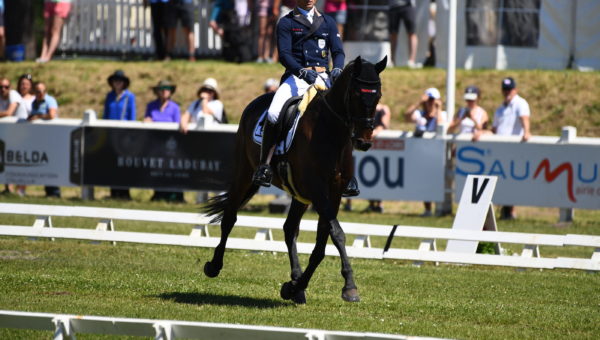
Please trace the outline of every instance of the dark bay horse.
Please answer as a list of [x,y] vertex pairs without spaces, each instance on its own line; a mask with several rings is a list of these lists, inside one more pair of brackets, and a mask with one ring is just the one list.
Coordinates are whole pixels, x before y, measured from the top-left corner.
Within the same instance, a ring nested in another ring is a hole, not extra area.
[[[337,218],[342,193],[353,175],[352,148],[364,151],[371,147],[375,108],[381,96],[381,82],[379,74],[386,67],[387,57],[374,65],[358,57],[348,64],[330,89],[319,93],[310,103],[300,119],[292,145],[285,155],[272,157],[271,165],[274,170],[273,184],[280,188],[284,186],[291,188],[293,199],[283,228],[291,267],[291,281],[284,283],[281,289],[281,297],[299,303],[305,303],[305,290],[314,272],[324,257],[326,245],[329,235],[340,254],[345,285],[342,290],[342,298],[352,303],[360,300],[357,288],[354,281],[352,268],[345,249],[345,235]],[[221,241],[215,249],[212,260],[205,264],[204,273],[209,277],[217,277],[222,268],[226,242],[237,219],[237,211],[259,190],[258,186],[252,184],[252,175],[259,162],[259,145],[253,142],[253,131],[260,116],[268,107],[274,94],[265,94],[252,101],[243,112],[236,138],[234,175],[228,192],[212,198],[203,208],[204,212],[213,217],[212,223],[221,222]],[[311,202],[319,215],[315,246],[306,269],[302,271],[297,254],[296,244],[300,221],[307,208]]]

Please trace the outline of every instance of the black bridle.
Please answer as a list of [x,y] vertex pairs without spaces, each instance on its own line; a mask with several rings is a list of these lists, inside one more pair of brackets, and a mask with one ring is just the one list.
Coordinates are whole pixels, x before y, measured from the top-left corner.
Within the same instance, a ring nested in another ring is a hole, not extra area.
[[[328,102],[326,96],[323,95],[323,100],[328,110],[332,112],[334,116],[340,120],[349,131],[357,124],[365,128],[374,129],[375,118],[370,117],[356,117],[350,113],[354,111],[351,109],[350,102],[350,91],[358,89],[357,92],[361,92],[363,88],[359,85],[365,85],[377,88],[374,89],[375,93],[379,93],[381,86],[381,80],[366,80],[351,76],[350,84],[345,91],[343,105],[347,114],[337,112]],[[363,97],[359,94],[361,98]]]

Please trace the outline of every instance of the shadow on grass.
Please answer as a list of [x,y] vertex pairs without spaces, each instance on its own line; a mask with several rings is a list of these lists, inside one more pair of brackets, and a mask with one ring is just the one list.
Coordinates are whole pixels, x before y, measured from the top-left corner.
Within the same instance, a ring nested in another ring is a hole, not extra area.
[[156,296],[157,297],[164,300],[171,300],[177,303],[182,303],[196,305],[212,305],[233,306],[250,307],[262,309],[281,307],[288,306],[293,306],[293,304],[271,299],[261,299],[231,295],[222,295],[202,293],[180,292],[171,292],[169,293],[163,293]]

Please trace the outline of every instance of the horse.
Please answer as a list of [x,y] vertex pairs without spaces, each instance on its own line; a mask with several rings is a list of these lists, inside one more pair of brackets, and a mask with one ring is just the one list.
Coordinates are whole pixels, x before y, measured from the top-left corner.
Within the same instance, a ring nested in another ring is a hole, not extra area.
[[[292,144],[286,154],[272,157],[271,165],[274,170],[273,184],[280,188],[287,188],[292,195],[292,201],[283,227],[291,270],[291,280],[281,286],[280,297],[301,304],[306,303],[305,291],[314,272],[324,257],[329,235],[340,254],[342,268],[341,272],[345,282],[342,291],[342,299],[349,302],[359,302],[360,298],[353,276],[353,271],[345,247],[345,235],[337,219],[342,193],[353,176],[352,149],[367,151],[372,144],[375,108],[381,97],[381,81],[379,75],[386,67],[387,57],[375,64],[362,60],[359,56],[348,64],[334,83],[328,90],[320,91],[308,105],[298,124]],[[243,112],[235,140],[235,166],[232,180],[228,191],[210,199],[202,209],[205,214],[212,217],[211,223],[221,223],[221,237],[211,260],[205,263],[204,270],[205,275],[212,278],[218,276],[223,266],[223,260],[227,239],[237,219],[237,212],[260,188],[252,183],[252,176],[259,163],[260,146],[253,142],[253,133],[258,120],[270,104],[273,94],[265,94],[253,100]],[[315,246],[311,254],[306,269],[302,272],[297,253],[296,244],[300,221],[310,202],[319,215]]]

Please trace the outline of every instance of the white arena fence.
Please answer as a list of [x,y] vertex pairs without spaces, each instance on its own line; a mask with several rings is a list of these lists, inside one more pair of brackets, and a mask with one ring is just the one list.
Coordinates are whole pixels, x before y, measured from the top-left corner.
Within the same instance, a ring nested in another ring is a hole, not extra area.
[[[375,140],[374,146],[367,152],[355,152],[355,173],[364,199],[442,202],[451,206],[453,196],[457,200],[468,174],[498,176],[498,186],[493,199],[494,204],[551,207],[566,209],[600,209],[600,138],[577,138],[575,128],[565,127],[560,137],[534,136],[525,144],[517,137],[483,136],[479,142],[471,142],[471,135],[446,135],[443,129],[416,139],[411,132],[385,130]],[[194,190],[225,190],[226,172],[233,168],[232,154],[233,140],[238,125],[207,124],[193,127],[187,135],[181,135],[176,123],[154,123],[96,120],[94,112],[87,112],[84,119],[57,119],[50,121],[22,122],[10,117],[0,119],[0,182],[31,185],[135,187],[161,189]],[[88,180],[86,172],[94,172],[97,181]],[[203,169],[185,169],[187,165]]]
[[[371,224],[340,222],[347,235],[353,236],[354,240],[347,247],[348,256],[357,258],[380,259],[392,259],[530,268],[564,268],[596,271],[600,270],[600,236],[570,234],[558,235],[489,231],[469,230],[412,226],[390,226]],[[216,247],[220,238],[210,236],[208,218],[202,214],[190,213],[106,208],[0,203],[0,213],[30,215],[36,216],[32,226],[0,225],[0,235],[42,238],[58,238],[113,242],[124,242],[195,247]],[[253,239],[230,237],[227,244],[228,249],[277,252],[288,252],[284,241],[273,240],[273,230],[281,230],[285,219],[265,217],[239,216],[235,226],[258,229]],[[523,252],[518,256],[501,255],[442,251],[437,250],[437,240],[456,240],[497,243],[499,248],[501,243],[523,244]],[[118,231],[116,220],[125,221],[145,221],[190,224],[192,229],[189,235],[181,235]],[[569,246],[590,247],[591,258],[545,258],[541,256],[539,246]],[[99,219],[95,229],[54,227],[52,217],[82,217]],[[392,247],[394,239],[409,238],[421,240],[418,249],[404,249]],[[300,225],[300,230],[304,232],[315,232],[317,228],[317,220],[303,220]],[[315,244],[298,242],[298,253],[311,254]],[[371,240],[374,236],[387,239],[385,248],[371,247]],[[327,245],[326,255],[338,256],[337,250],[331,245]]]
[[75,339],[76,334],[97,334],[127,336],[138,336],[153,337],[157,340],[186,339],[231,339],[254,340],[352,340],[356,339],[373,340],[398,339],[434,339],[430,338],[376,333],[349,332],[293,328],[215,323],[165,320],[122,318],[27,312],[0,310],[0,327],[9,328],[54,331],[54,340]]
[[[73,2],[73,8],[64,28],[59,50],[63,52],[102,55],[150,55],[154,53],[154,44],[152,36],[152,25],[150,7],[145,8],[142,0],[78,0]],[[213,2],[209,0],[194,0],[194,26],[196,53],[202,56],[219,56],[221,52],[221,41],[219,36],[213,32],[208,25]],[[186,51],[182,36],[179,36],[176,47],[176,53]]]

